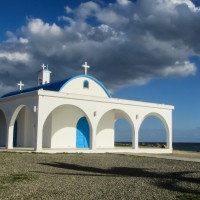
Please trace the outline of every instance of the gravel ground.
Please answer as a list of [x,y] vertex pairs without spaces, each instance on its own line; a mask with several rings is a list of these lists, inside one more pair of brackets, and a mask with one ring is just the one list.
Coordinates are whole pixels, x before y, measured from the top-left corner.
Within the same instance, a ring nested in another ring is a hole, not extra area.
[[200,156],[200,152],[185,151],[173,150],[173,153],[172,154],[168,154],[166,155],[173,156],[183,157],[190,158],[198,158],[199,160]]
[[26,153],[14,153],[0,152],[0,199],[4,200],[7,199],[60,199],[82,199],[80,200],[89,199],[109,199],[117,200],[142,199],[146,200],[151,199],[188,199],[192,195],[196,199],[200,199],[200,163],[161,159],[145,157],[141,157],[130,155],[104,154],[48,154]]

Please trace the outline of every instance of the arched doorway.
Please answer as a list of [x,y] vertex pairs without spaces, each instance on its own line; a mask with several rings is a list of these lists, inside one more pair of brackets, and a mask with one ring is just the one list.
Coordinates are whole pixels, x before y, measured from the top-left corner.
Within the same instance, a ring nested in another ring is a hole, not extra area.
[[35,134],[34,121],[32,113],[28,106],[26,106],[22,105],[17,108],[13,114],[10,125],[12,133],[12,146],[15,147],[29,147],[33,148],[35,145]]
[[139,141],[138,147],[141,148],[150,148],[148,147],[157,148],[167,147],[167,139],[168,129],[166,128],[167,126],[164,120],[160,115],[152,113],[152,114],[147,115],[143,120],[140,126],[138,134],[138,143]]
[[[65,104],[57,107],[51,111],[51,112],[46,119],[43,128],[43,142],[42,147],[45,148],[89,148],[90,146],[90,139],[91,125],[89,120],[84,111],[78,107],[73,105],[69,105]],[[81,143],[81,139],[78,137],[79,142],[78,140],[77,142],[77,134],[79,133],[81,136],[81,133],[85,132],[86,128],[87,130],[87,138],[85,142],[84,140],[84,145],[88,147],[79,147],[82,145],[77,145],[77,143]],[[87,126],[83,126],[86,122],[87,120]],[[80,131],[78,132],[77,127]]]
[[79,119],[77,124],[76,137],[76,148],[89,148],[90,144],[90,130],[88,122],[86,118],[87,117],[83,117]]
[[0,147],[5,147],[6,145],[6,140],[7,130],[6,119],[4,114],[2,110],[0,110]]
[[[129,145],[127,146],[132,147],[132,140],[134,136],[135,131],[134,130],[134,126],[131,119],[127,113],[122,110],[117,109],[113,109],[109,111],[108,111],[103,115],[99,121],[97,128],[97,132],[96,143],[97,148],[114,148],[116,144],[116,146],[125,146],[122,144],[120,145],[119,143],[124,143],[130,141]],[[118,122],[122,122],[124,126],[120,129],[118,129]],[[125,133],[125,131],[126,130],[129,132]],[[115,143],[115,142],[119,142],[117,143],[119,144]]]

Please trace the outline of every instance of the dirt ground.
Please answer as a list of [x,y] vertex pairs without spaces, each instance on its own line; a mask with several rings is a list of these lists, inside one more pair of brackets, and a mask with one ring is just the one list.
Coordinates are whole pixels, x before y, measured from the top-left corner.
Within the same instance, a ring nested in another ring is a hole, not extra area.
[[185,151],[173,150],[173,153],[171,154],[166,154],[168,155],[180,157],[191,158],[199,158],[200,160],[200,152],[195,152]]

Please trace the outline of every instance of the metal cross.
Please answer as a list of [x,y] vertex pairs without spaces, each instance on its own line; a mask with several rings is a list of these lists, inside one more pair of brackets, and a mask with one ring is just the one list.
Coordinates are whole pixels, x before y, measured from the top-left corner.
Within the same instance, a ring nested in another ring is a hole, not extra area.
[[21,83],[23,82],[21,80],[20,83],[17,84],[20,86],[20,90],[23,88],[21,87],[25,85]]
[[43,68],[43,71],[45,67],[46,67],[43,63],[41,67]]
[[85,69],[85,75],[87,75],[87,68],[89,68],[91,67],[87,65],[87,63],[86,61],[84,65],[82,65]]

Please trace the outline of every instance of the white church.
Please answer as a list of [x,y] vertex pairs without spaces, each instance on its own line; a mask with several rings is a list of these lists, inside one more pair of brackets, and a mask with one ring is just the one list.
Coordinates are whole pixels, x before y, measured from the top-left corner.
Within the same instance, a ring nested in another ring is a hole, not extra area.
[[[54,82],[50,82],[50,76],[51,72],[43,63],[42,70],[38,72],[38,86],[26,89],[22,89],[23,85],[20,80],[20,90],[8,93],[4,95],[0,98],[0,147],[9,150],[29,150],[40,152],[78,152],[93,153],[116,152],[151,153],[172,153],[172,111],[174,107],[170,105],[152,103],[128,100],[112,98],[109,92],[100,81],[91,76],[87,75],[87,70],[89,67],[86,62],[83,66],[85,69],[85,74],[72,77],[67,79]],[[143,120],[149,116],[157,116],[163,123],[166,130],[166,148],[138,148],[138,133]],[[132,130],[132,148],[122,147],[115,147],[115,130],[114,122],[120,118],[124,118],[130,123]]]

